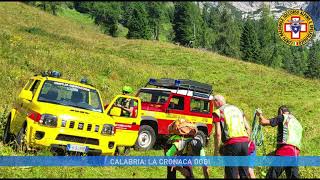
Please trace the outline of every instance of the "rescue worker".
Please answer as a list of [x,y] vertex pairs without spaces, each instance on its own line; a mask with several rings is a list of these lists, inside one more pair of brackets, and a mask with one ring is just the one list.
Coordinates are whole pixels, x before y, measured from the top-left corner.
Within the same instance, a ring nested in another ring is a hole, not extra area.
[[[299,156],[300,152],[301,143],[302,135],[302,127],[298,120],[293,116],[287,107],[283,105],[278,108],[278,116],[271,119],[266,119],[263,115],[260,109],[257,110],[257,115],[259,118],[259,123],[263,126],[271,126],[273,127],[278,126],[277,143],[277,147],[275,153],[276,156]],[[285,169],[287,178],[299,178],[298,167],[296,166],[294,167],[270,167],[270,168],[267,174],[267,178],[275,179],[279,177]]]
[[[213,120],[215,124],[215,141],[214,145],[215,147],[214,151],[214,155],[222,154],[224,156],[248,156],[248,145],[249,139],[250,129],[247,122],[243,112],[236,106],[227,104],[224,97],[218,94],[214,96],[214,104],[218,109],[214,111],[213,116]],[[248,167],[225,166],[225,178],[248,178],[249,176]],[[220,146],[221,141],[223,142],[223,146]]]
[[[133,112],[134,110],[135,104],[136,102],[132,99],[126,99],[124,98],[119,106],[122,110],[125,110],[122,112],[122,116],[132,117]],[[122,95],[128,95],[134,90],[129,86],[124,86],[122,90]]]
[[[200,140],[200,139],[195,138],[196,131],[197,131],[196,127],[189,122],[184,119],[179,119],[170,124],[169,127],[169,133],[172,135],[167,142],[165,148],[164,147],[164,152],[166,156],[205,156],[205,151]],[[192,171],[192,166],[175,167],[171,166],[167,166],[167,178],[170,179],[176,179],[176,170],[180,171],[183,176],[187,179],[194,179],[193,170]],[[208,179],[209,175],[207,166],[202,166],[203,173],[205,178]],[[183,132],[183,134],[181,133],[176,133],[178,132],[172,129],[176,128],[180,128],[181,127],[185,128],[179,132]],[[183,124],[183,126],[177,127],[176,124]]]
[[[137,102],[133,99],[125,98],[123,98],[120,103],[120,104],[116,105],[122,109],[121,116],[130,117],[135,117],[136,115],[137,106]],[[130,147],[124,147],[123,153],[117,146],[116,151],[116,155],[120,155],[121,154],[125,155],[129,153],[130,149]],[[122,95],[128,95],[134,90],[129,86],[124,86],[122,89]]]

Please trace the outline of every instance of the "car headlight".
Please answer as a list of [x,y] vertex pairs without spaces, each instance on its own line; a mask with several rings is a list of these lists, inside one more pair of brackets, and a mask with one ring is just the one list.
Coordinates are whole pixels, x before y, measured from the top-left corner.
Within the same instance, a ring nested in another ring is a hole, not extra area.
[[110,124],[104,124],[101,132],[102,135],[113,135],[114,133],[114,126]]
[[40,124],[45,126],[56,127],[57,127],[57,117],[53,115],[49,114],[43,114],[41,117],[41,119],[39,121]]

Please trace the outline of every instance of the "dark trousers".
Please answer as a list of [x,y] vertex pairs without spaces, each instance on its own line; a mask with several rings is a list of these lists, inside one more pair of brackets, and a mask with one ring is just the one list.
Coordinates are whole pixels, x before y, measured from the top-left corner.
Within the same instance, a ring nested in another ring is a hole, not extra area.
[[298,171],[298,167],[270,167],[266,176],[267,179],[276,179],[281,175],[284,170],[286,174],[287,179],[288,178],[293,179],[298,179],[299,177]]
[[[226,144],[223,148],[223,155],[226,156],[247,156],[248,154],[248,142],[240,142],[242,143],[238,143],[227,145]],[[249,176],[248,167],[242,167],[230,166],[226,166],[225,169],[225,178],[236,178],[240,177],[241,179],[244,178],[249,178]]]
[[[171,166],[167,166],[167,179],[176,179],[176,171],[174,168],[172,172],[171,169],[172,167]],[[183,168],[187,170],[189,173],[191,175],[184,178],[188,179],[194,179],[193,170],[192,172],[192,167],[188,166],[183,166]]]

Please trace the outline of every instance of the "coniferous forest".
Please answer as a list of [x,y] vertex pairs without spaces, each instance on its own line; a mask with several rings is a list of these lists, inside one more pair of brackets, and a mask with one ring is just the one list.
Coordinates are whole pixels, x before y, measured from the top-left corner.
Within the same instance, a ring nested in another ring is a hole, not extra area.
[[257,19],[249,16],[243,18],[240,12],[226,2],[219,2],[218,6],[213,6],[209,3],[191,2],[154,2],[150,1],[140,2],[91,2],[87,1],[61,2],[50,2],[33,1],[25,3],[38,7],[55,15],[63,5],[82,13],[88,14],[93,18],[95,23],[101,27],[105,34],[115,37],[125,37],[129,39],[141,39],[163,41],[170,42],[192,48],[199,48],[218,53],[226,56],[275,68],[283,69],[293,74],[304,77],[311,78],[320,78],[320,42],[312,40],[308,45],[304,46],[295,47],[287,45],[279,38],[277,26],[277,21],[271,13],[269,8],[266,6],[261,7],[261,17]]

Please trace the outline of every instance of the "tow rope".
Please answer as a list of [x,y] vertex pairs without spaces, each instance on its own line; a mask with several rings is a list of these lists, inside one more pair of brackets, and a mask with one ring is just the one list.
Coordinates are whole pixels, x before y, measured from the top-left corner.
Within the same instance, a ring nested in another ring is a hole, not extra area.
[[260,125],[257,119],[258,119],[255,111],[254,116],[254,117],[252,125],[252,130],[251,137],[250,137],[253,142],[255,143],[256,147],[258,147],[262,146],[263,150],[263,155],[266,155],[266,152],[264,144],[264,138],[262,129],[262,125]]

